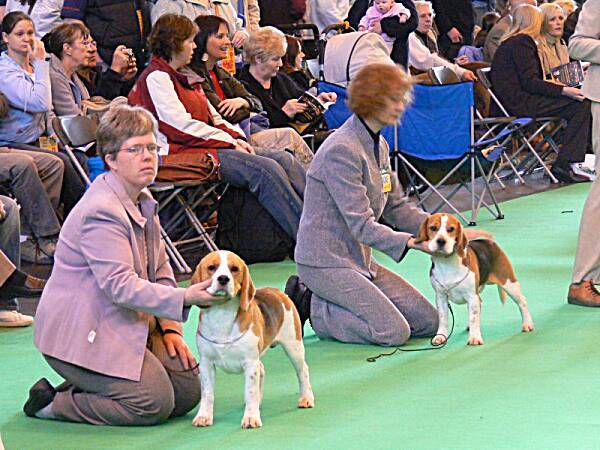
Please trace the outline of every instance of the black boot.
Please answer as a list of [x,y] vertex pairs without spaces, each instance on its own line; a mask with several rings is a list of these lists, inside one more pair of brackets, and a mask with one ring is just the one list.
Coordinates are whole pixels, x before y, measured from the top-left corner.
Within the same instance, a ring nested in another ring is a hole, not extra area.
[[43,378],[35,383],[29,390],[29,397],[24,406],[23,409],[26,415],[34,418],[36,413],[51,403],[56,395],[56,391],[48,381],[47,379]]
[[298,312],[301,324],[302,332],[303,333],[304,324],[310,317],[310,306],[312,293],[305,284],[300,281],[298,276],[293,275],[289,278],[286,284],[285,293],[292,301]]

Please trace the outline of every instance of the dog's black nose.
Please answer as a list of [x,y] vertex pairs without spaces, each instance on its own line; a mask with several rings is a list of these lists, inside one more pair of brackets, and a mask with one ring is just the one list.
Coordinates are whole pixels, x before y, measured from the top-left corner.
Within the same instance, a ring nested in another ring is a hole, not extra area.
[[217,277],[217,281],[222,285],[226,285],[229,282],[230,278],[226,275],[221,275]]
[[438,245],[439,246],[444,246],[446,243],[445,239],[440,238],[436,240],[436,242]]

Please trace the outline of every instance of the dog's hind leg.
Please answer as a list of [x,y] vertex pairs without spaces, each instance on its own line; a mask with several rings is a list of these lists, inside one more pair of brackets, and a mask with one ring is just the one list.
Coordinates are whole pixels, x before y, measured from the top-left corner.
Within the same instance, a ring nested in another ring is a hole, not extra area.
[[284,321],[277,339],[283,348],[286,354],[290,360],[296,372],[299,384],[300,394],[298,405],[299,408],[310,408],[314,407],[314,396],[310,383],[308,366],[305,361],[305,351],[301,336],[298,338],[295,328],[294,321],[294,310],[290,310],[285,313]]
[[518,281],[512,282],[507,280],[504,285],[500,286],[517,305],[520,311],[522,319],[522,332],[529,332],[534,330],[534,324],[528,309],[526,299],[521,290],[520,284]]

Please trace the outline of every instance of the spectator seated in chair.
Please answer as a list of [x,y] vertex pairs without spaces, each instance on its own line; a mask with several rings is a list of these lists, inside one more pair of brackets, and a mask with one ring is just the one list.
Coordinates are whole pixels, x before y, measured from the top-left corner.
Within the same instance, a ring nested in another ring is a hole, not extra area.
[[257,154],[261,154],[263,148],[268,149],[288,150],[292,152],[296,159],[307,169],[313,156],[312,152],[301,136],[291,128],[270,128],[266,113],[262,112],[262,105],[258,98],[248,92],[242,83],[229,74],[226,70],[218,66],[218,62],[227,57],[227,53],[231,44],[228,35],[227,22],[219,16],[199,16],[194,20],[200,31],[195,37],[196,48],[191,64],[180,71],[186,74],[191,85],[200,75],[202,88],[212,106],[231,124],[240,124],[250,144],[254,147]]
[[416,31],[412,32],[409,37],[409,65],[420,71],[427,71],[437,66],[442,66],[447,67],[454,71],[459,78],[466,81],[475,81],[476,77],[474,73],[439,56],[435,36],[432,30],[434,14],[431,2],[422,0],[418,0],[414,2],[417,10],[419,20],[419,24]]
[[[290,126],[296,114],[304,111],[308,106],[297,99],[305,93],[304,89],[299,88],[291,78],[280,70],[283,64],[282,59],[286,53],[287,42],[284,34],[273,27],[264,27],[251,34],[244,48],[245,60],[248,64],[242,68],[239,78],[245,85],[249,92],[259,98],[267,114],[272,128]],[[336,93],[322,93],[317,97],[323,102],[336,102]]]
[[0,123],[0,145],[9,147],[18,151],[28,151],[36,161],[36,166],[40,169],[40,160],[44,160],[43,165],[62,165],[64,173],[60,193],[60,201],[63,205],[63,212],[65,217],[82,195],[85,187],[67,155],[60,152],[44,150],[42,141],[50,137],[56,139],[51,126],[52,111],[50,70],[43,43],[35,39],[35,28],[28,15],[18,11],[7,14],[2,21],[2,38],[8,49],[0,55],[0,71],[2,75],[0,90],[6,97],[10,105],[8,114]]
[[591,143],[591,104],[583,95],[579,88],[565,86],[545,80],[539,55],[540,50],[535,42],[540,42],[544,14],[537,7],[528,4],[520,6],[513,11],[512,26],[495,54],[490,74],[494,92],[510,114],[519,117],[537,117],[556,116],[566,120],[567,125],[562,136],[562,147],[552,167],[552,172],[560,182],[570,183],[592,180],[592,175],[579,171],[587,150]]
[[287,46],[285,55],[282,60],[283,65],[281,70],[293,80],[299,88],[305,91],[309,90],[317,85],[317,81],[307,69],[305,69],[305,63],[304,59],[305,55],[302,50],[301,40],[293,36],[285,35]]
[[194,40],[198,31],[197,26],[185,16],[167,14],[160,17],[154,26],[149,41],[153,56],[151,63],[141,74],[129,95],[129,103],[144,106],[158,119],[162,145],[168,154],[163,157],[164,161],[177,161],[181,163],[212,159],[218,161],[222,180],[240,188],[250,190],[291,239],[295,241],[302,209],[306,174],[299,162],[288,152],[273,149],[267,154],[257,155],[239,128],[225,121],[208,100],[199,83],[190,84],[187,77],[179,71],[191,62],[196,45]]

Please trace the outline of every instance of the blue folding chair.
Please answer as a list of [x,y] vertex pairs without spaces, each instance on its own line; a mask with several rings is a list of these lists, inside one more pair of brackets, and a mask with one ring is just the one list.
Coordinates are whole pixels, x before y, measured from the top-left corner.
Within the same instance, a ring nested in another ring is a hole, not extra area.
[[[499,159],[504,150],[503,144],[509,140],[515,128],[509,123],[497,132],[477,141],[474,137],[474,105],[473,84],[469,82],[449,85],[435,86],[415,85],[413,93],[414,100],[403,116],[400,124],[394,127],[384,129],[382,133],[393,150],[393,155],[404,169],[411,185],[418,180],[427,190],[420,194],[418,189],[414,189],[420,205],[424,206],[425,201],[432,195],[439,197],[440,202],[431,212],[437,211],[445,204],[466,224],[475,225],[480,208],[484,207],[497,219],[503,219],[503,215],[490,185],[490,180],[496,170]],[[447,161],[451,166],[440,181],[433,183],[410,161],[411,157],[425,161]],[[465,188],[471,193],[471,216],[470,220],[450,201],[461,188]],[[450,192],[444,193],[439,189],[451,179],[457,178],[457,183]],[[478,192],[476,181],[479,176],[484,184],[482,191]],[[486,193],[490,198],[490,204],[485,199]]]

